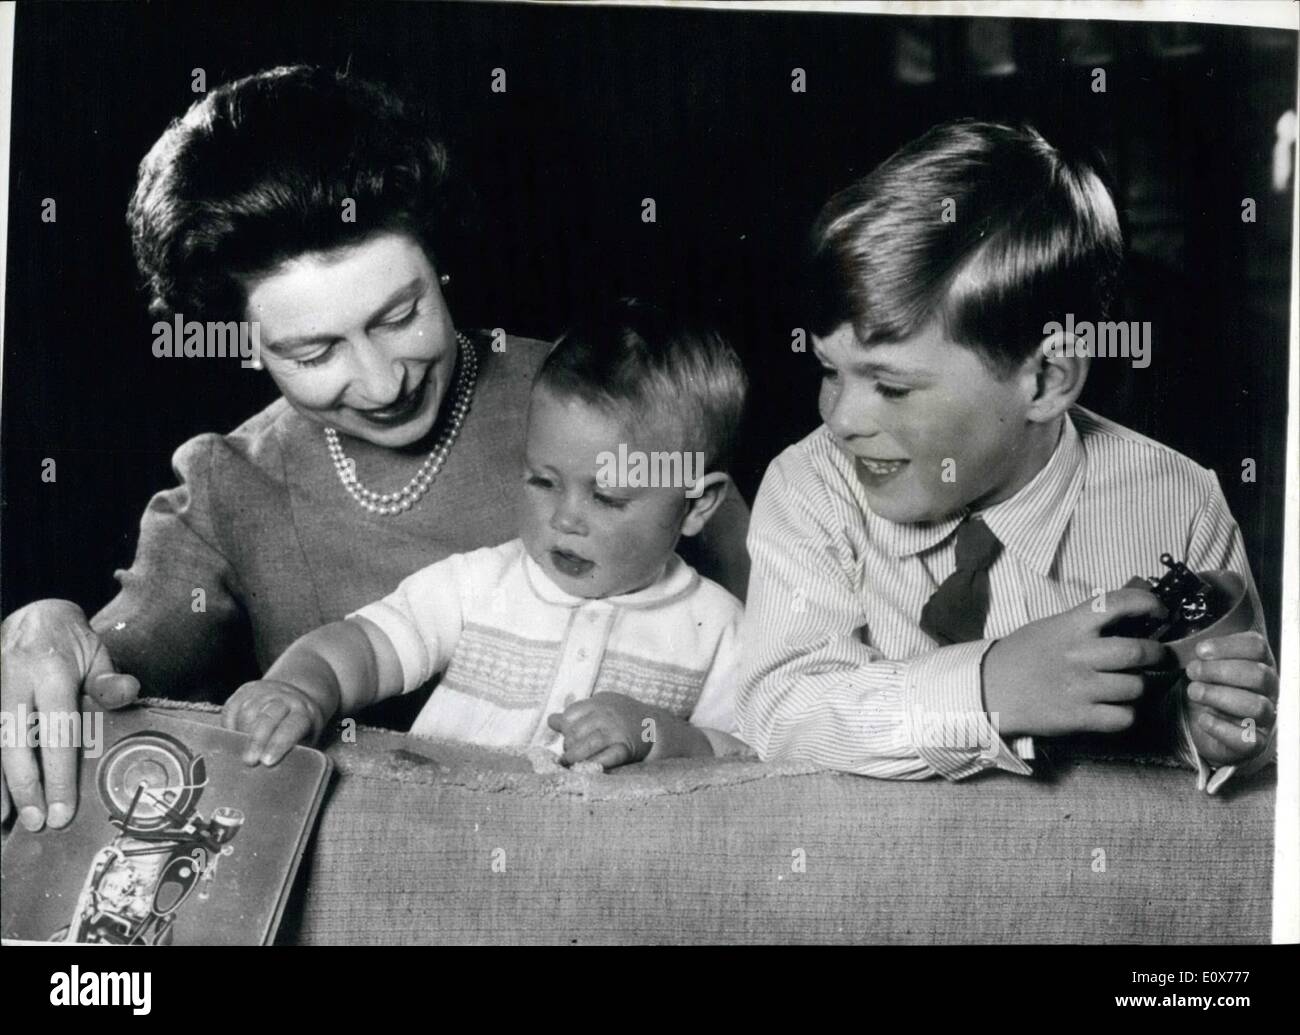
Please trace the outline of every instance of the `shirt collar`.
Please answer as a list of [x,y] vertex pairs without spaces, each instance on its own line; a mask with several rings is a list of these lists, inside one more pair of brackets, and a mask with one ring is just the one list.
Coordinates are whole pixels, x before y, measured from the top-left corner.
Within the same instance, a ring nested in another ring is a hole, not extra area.
[[1067,415],[1055,450],[1050,460],[1029,483],[1011,498],[987,508],[981,516],[1006,549],[1017,556],[1031,570],[1043,577],[1049,576],[1062,537],[1073,516],[1085,480],[1086,457],[1080,437],[1071,418]]
[[658,579],[648,586],[635,592],[602,598],[584,598],[569,593],[555,584],[547,573],[525,550],[523,554],[523,564],[527,582],[534,595],[546,603],[573,608],[599,601],[616,607],[634,609],[657,607],[671,603],[689,594],[699,582],[698,573],[675,553],[671,555]]
[[[1007,550],[1015,555],[1032,570],[1045,577],[1049,574],[1062,536],[1072,517],[1084,481],[1086,456],[1078,433],[1071,418],[1067,415],[1052,456],[1034,478],[1011,497],[978,513]],[[964,516],[959,514],[937,523],[900,524],[875,515],[866,504],[865,495],[859,495],[870,534],[884,551],[895,557],[903,557],[921,553],[942,543],[955,531]],[[848,474],[852,484],[858,486],[850,466]]]

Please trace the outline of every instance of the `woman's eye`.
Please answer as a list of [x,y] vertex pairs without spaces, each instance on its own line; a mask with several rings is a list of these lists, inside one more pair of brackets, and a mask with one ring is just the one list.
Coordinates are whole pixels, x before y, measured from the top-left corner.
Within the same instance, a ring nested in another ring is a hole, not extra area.
[[624,509],[627,505],[629,501],[625,498],[613,497],[598,493],[594,494],[595,500],[603,506],[615,509]]
[[890,399],[901,399],[905,397],[910,393],[910,389],[896,387],[883,384],[876,384],[876,390],[882,397]]
[[295,366],[306,368],[320,365],[327,361],[333,354],[333,347],[331,346],[321,352],[303,359],[295,358],[292,361]]
[[389,327],[403,327],[410,323],[414,318],[418,311],[418,305],[414,304],[403,314],[383,322],[380,326]]
[[552,482],[548,479],[541,476],[533,475],[528,475],[525,480],[527,485],[538,488],[544,489],[548,489],[552,487]]
[[835,380],[837,376],[837,372],[833,367],[821,366],[823,380],[831,381]]

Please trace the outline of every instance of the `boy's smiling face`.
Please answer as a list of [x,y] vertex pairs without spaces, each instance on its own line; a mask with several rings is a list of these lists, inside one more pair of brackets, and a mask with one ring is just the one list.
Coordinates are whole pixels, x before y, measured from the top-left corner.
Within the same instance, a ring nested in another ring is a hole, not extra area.
[[587,599],[614,596],[645,588],[658,577],[678,541],[689,507],[683,488],[605,486],[596,483],[601,452],[617,453],[621,443],[627,443],[628,451],[678,449],[677,436],[639,428],[577,398],[557,394],[543,385],[533,390],[527,422],[521,536],[529,555],[562,590]]
[[1037,385],[1037,357],[1030,358],[1012,375],[1000,379],[975,351],[950,342],[933,326],[903,342],[862,346],[847,322],[825,338],[814,338],[814,350],[825,371],[819,398],[820,415],[850,458],[874,514],[902,524],[944,520],[969,507],[976,510],[1009,497],[1030,481],[1048,460],[1056,440],[1029,416]]

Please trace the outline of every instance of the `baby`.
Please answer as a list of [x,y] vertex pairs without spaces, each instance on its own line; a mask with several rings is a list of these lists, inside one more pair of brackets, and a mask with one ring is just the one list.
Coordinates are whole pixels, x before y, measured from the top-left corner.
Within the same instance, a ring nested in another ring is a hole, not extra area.
[[702,577],[674,552],[679,537],[698,534],[725,499],[730,479],[722,471],[737,434],[747,386],[736,352],[715,334],[684,331],[651,306],[628,300],[560,337],[537,374],[528,409],[519,538],[499,546],[451,556],[410,575],[387,597],[297,639],[260,679],[243,685],[224,706],[223,724],[252,735],[243,761],[273,765],[297,742],[315,740],[332,719],[443,677],[410,732],[501,748],[548,747],[566,763],[593,762],[608,768],[649,758],[743,753],[748,750],[733,734],[741,604],[722,587]]

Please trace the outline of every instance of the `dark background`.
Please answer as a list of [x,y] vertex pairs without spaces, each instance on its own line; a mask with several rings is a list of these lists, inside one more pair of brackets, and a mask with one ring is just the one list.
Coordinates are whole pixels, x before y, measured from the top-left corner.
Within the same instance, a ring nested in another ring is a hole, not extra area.
[[[1062,148],[1099,150],[1113,175],[1131,246],[1122,317],[1153,322],[1152,366],[1138,371],[1123,361],[1098,362],[1082,402],[1215,468],[1243,533],[1277,643],[1282,540],[1291,193],[1270,187],[1275,122],[1295,102],[1296,36],[1293,32],[1195,25],[488,5],[226,5],[199,8],[157,4],[23,4],[17,9],[3,415],[3,613],[44,595],[75,599],[91,613],[114,593],[113,568],[130,564],[140,512],[152,492],[172,484],[170,452],[195,432],[229,429],[275,398],[269,378],[228,361],[174,363],[151,356],[152,330],[135,279],[123,217],[138,162],[163,128],[192,102],[191,69],[204,68],[208,86],[270,65],[311,60],[379,79],[432,102],[480,199],[480,227],[458,255],[448,296],[458,323],[551,337],[579,305],[627,291],[710,313],[729,331],[755,383],[738,482],[750,501],[771,456],[816,426],[816,362],[790,350],[791,329],[801,325],[797,260],[807,226],[825,198],[935,122],[960,115],[1030,121]],[[42,198],[57,199],[57,224],[40,222]],[[641,198],[656,199],[658,223],[641,223]],[[489,91],[494,67],[507,70],[507,93]],[[1257,223],[1241,222],[1242,198],[1257,200]],[[40,481],[43,458],[57,460],[57,482]],[[1245,457],[1257,460],[1257,482],[1240,481]],[[794,67],[806,71],[807,93],[790,91]],[[1106,69],[1106,93],[1092,92],[1092,68]]]

